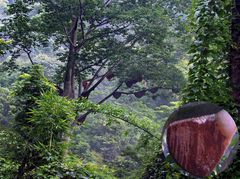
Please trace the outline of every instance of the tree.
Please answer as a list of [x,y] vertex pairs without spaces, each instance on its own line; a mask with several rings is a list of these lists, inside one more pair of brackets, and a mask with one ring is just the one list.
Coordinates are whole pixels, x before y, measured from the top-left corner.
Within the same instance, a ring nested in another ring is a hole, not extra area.
[[53,84],[46,79],[43,74],[43,69],[39,66],[33,65],[29,72],[21,75],[14,85],[12,93],[14,97],[13,101],[15,112],[14,119],[9,127],[7,128],[1,126],[0,139],[0,155],[1,171],[0,176],[6,178],[50,178],[54,177],[63,178],[75,178],[90,177],[107,178],[107,174],[111,176],[111,172],[107,168],[99,170],[97,166],[92,165],[93,169],[87,165],[83,165],[81,161],[71,154],[65,152],[68,147],[68,142],[65,137],[69,136],[72,129],[72,124],[76,117],[77,113],[87,109],[92,106],[97,109],[97,106],[77,100],[77,101],[67,99],[58,95]]
[[[14,16],[5,21],[5,30],[8,34],[9,38],[14,39],[14,48],[19,56],[21,51],[25,51],[32,61],[30,56],[32,49],[40,44],[46,44],[46,40],[53,41],[60,54],[60,60],[65,62],[60,74],[60,79],[65,79],[58,82],[64,84],[63,95],[72,98],[75,96],[75,81],[78,81],[79,97],[89,97],[92,92],[106,79],[118,79],[117,85],[114,91],[99,102],[103,102],[112,96],[119,96],[119,94],[129,94],[129,92],[124,93],[118,92],[118,88],[123,88],[124,81],[129,87],[139,82],[144,81],[140,86],[136,85],[138,90],[130,93],[138,97],[143,96],[148,89],[157,88],[159,89],[164,88],[170,89],[177,88],[182,85],[182,77],[180,72],[175,66],[176,61],[170,53],[172,48],[168,40],[171,36],[169,25],[169,18],[164,8],[168,5],[156,0],[150,1],[78,1],[74,0],[70,1],[61,0],[56,3],[53,1],[35,1],[27,2],[18,0],[14,4],[10,5],[8,12]],[[177,82],[171,82],[175,78],[181,79]],[[141,86],[145,86],[144,90]]]
[[38,99],[44,91],[54,90],[54,88],[43,76],[43,71],[37,66],[33,66],[29,74],[24,74],[19,77],[21,78],[16,84],[15,82],[15,87],[13,93],[15,97],[14,99],[14,103],[16,107],[15,110],[16,115],[14,125],[15,130],[19,136],[22,140],[22,143],[26,144],[22,146],[22,150],[18,151],[16,157],[19,161],[20,165],[18,169],[17,177],[23,177],[26,172],[33,170],[35,166],[42,164],[43,160],[39,153],[33,148],[37,143],[34,142],[34,135],[31,134],[31,128],[34,127],[34,123],[30,119],[32,115],[31,112],[33,109],[37,107],[36,99]]

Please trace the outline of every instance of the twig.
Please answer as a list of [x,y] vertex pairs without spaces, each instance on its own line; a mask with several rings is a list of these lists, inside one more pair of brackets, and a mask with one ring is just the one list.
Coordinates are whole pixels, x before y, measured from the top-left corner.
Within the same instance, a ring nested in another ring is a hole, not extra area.
[[109,60],[105,60],[98,70],[96,72],[93,77],[90,81],[89,86],[90,87],[94,81],[98,76],[99,72],[103,69],[105,65],[108,61]]
[[121,82],[114,91],[107,96],[99,102],[97,103],[100,104],[101,104],[111,97],[118,89],[122,86],[123,82]]
[[155,138],[160,140],[160,138],[156,136],[146,129],[136,124],[121,117],[110,114],[112,115],[110,115],[106,113],[104,113],[102,114],[108,115],[115,118],[123,121],[130,124],[131,125],[132,125],[141,130],[145,132],[151,136]]
[[27,49],[23,49],[23,50],[27,55],[32,65],[34,65],[34,63],[31,57],[31,50]]

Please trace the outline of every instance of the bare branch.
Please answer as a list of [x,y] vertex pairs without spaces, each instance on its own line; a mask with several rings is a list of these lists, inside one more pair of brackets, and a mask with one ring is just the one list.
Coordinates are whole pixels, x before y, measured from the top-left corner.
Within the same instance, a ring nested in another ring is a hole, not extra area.
[[[92,110],[87,111],[85,114],[84,114],[78,117],[77,122],[81,124],[85,121],[87,116],[94,111]],[[115,92],[121,87],[123,83],[120,83],[117,87],[116,89],[103,99],[99,102],[97,103],[100,104],[101,104],[111,97],[113,94]]]
[[111,114],[112,115],[106,114],[104,115],[108,115],[115,118],[123,121],[141,130],[145,132],[149,135],[155,138],[160,140],[160,138],[156,136],[146,129],[142,127],[137,124],[130,121],[124,118]]
[[103,69],[105,65],[108,61],[109,60],[105,60],[98,70],[96,72],[92,79],[90,80],[89,87],[91,86],[94,81],[98,76],[98,75],[102,69]]
[[61,25],[62,25],[66,36],[71,46],[74,46],[74,44],[71,39],[69,35],[72,31],[72,30],[68,33],[67,29],[66,28],[63,23],[62,24],[60,20]]
[[104,7],[108,6],[111,2],[113,0],[106,0],[104,4]]
[[165,88],[157,87],[153,87],[155,88],[143,89],[139,91],[135,91],[125,92],[119,91],[119,93],[128,95],[131,94],[132,94],[143,91],[150,91],[154,89],[163,89],[170,90],[173,88]]
[[103,81],[108,74],[110,72],[119,64],[122,62],[121,60],[119,61],[110,68],[108,70],[101,78],[100,80],[95,83],[92,87],[83,93],[84,98],[85,97],[88,97],[92,91],[94,91],[97,86]]
[[23,50],[27,55],[32,65],[34,65],[34,63],[32,59],[31,54],[32,51],[28,49],[23,49]]
[[121,82],[114,91],[107,96],[99,102],[98,103],[98,104],[102,104],[103,103],[113,95],[118,89],[122,86],[123,82]]
[[102,33],[96,35],[88,38],[86,38],[86,36],[92,32],[91,30],[87,32],[89,33],[87,35],[85,34],[85,39],[82,40],[77,47],[77,50],[75,51],[80,51],[81,48],[86,42],[91,41],[97,38],[104,37],[108,35],[113,34],[117,32],[119,32],[127,28],[127,26],[128,28],[130,24],[128,24],[124,26],[116,29],[110,30],[112,31],[106,31]]
[[87,66],[78,71],[80,73],[94,66],[100,66],[98,65],[102,62],[101,58],[100,60],[96,62],[93,64]]
[[79,0],[79,11],[80,15],[79,16],[80,20],[80,24],[82,36],[82,39],[85,39],[84,28],[83,17],[82,19],[83,13],[83,5],[81,1],[82,0]]

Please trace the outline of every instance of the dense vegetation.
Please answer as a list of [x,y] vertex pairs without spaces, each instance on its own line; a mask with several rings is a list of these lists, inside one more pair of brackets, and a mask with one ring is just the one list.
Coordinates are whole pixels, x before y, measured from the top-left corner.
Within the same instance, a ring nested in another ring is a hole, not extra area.
[[[0,28],[0,161],[0,178],[142,178],[186,178],[177,171],[164,159],[161,149],[161,130],[170,113],[180,105],[194,101],[208,101],[222,106],[229,111],[239,125],[239,74],[236,66],[240,71],[238,40],[238,6],[230,0],[195,0],[191,1],[181,0],[170,1],[156,0],[61,0],[57,1],[51,0],[0,0],[1,23]],[[227,171],[218,176],[211,176],[211,178],[239,178],[239,151],[238,157]]]

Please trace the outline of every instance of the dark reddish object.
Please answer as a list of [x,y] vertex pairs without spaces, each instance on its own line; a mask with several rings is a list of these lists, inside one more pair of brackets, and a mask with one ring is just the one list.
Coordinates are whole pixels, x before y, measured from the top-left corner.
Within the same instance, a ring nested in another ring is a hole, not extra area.
[[113,95],[114,98],[117,99],[121,97],[121,92],[114,92]]
[[106,77],[109,81],[110,80],[114,77],[114,74],[111,72],[109,72]]
[[89,87],[89,81],[87,80],[83,81],[82,83],[84,90],[87,90]]
[[79,123],[83,123],[85,121],[88,114],[86,114],[88,113],[84,114],[78,117],[78,121]]
[[126,86],[130,88],[131,87],[133,87],[131,86],[137,83],[142,81],[143,79],[143,75],[136,75],[134,78],[130,79],[125,82]]
[[125,82],[127,87],[130,87],[128,88],[132,87],[132,84],[133,86],[136,82],[137,84],[137,80],[129,80]]
[[[200,177],[205,177],[210,175],[215,168],[219,163],[226,150],[229,146],[233,137],[237,130],[236,124],[228,113],[224,110],[220,110],[214,107],[200,104],[201,105],[188,106],[176,112],[172,117],[172,121],[169,122],[166,127],[167,131],[167,143],[169,152],[173,159],[177,163],[186,171],[195,176]],[[209,109],[212,107],[213,113],[211,114],[200,115],[202,109],[197,107],[202,107],[203,113],[210,113]],[[177,116],[188,116],[187,118],[177,119]],[[198,115],[195,118],[194,113]],[[174,117],[177,120],[173,120]],[[192,115],[194,117],[189,117]]]
[[149,90],[152,94],[154,94],[158,91],[158,87],[156,87]]
[[144,96],[146,92],[146,90],[141,91],[137,92],[134,93],[135,97],[140,98]]

